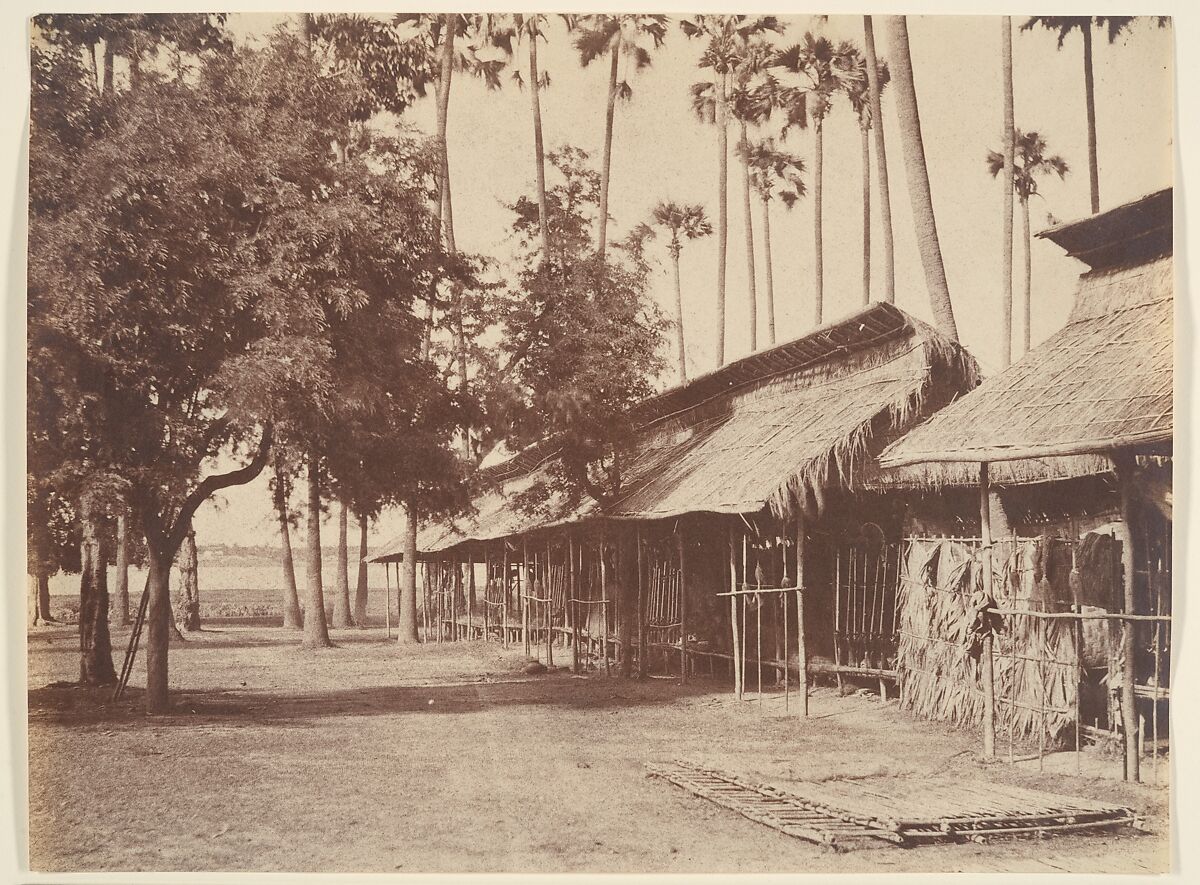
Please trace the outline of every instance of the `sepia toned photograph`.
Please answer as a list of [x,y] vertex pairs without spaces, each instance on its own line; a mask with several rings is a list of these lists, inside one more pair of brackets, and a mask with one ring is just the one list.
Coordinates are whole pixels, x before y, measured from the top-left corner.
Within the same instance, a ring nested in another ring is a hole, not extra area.
[[76,873],[693,874],[1049,873],[1170,874],[1177,779],[1172,732],[1174,521],[1176,34],[1172,16],[865,15],[840,9],[799,12],[44,12],[29,18],[25,221],[25,593],[15,753],[28,764],[16,864],[30,876]]

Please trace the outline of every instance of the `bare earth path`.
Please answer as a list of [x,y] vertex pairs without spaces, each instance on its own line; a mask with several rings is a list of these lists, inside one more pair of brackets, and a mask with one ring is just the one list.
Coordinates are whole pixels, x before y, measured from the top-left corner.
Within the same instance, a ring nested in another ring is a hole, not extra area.
[[[30,860],[35,870],[236,870],[457,872],[996,871],[1150,872],[1167,869],[1167,792],[1110,781],[979,766],[975,736],[912,719],[891,704],[817,690],[808,721],[734,703],[724,682],[705,681],[683,688],[669,680],[633,682],[560,673],[523,677],[519,650],[483,643],[402,647],[384,641],[382,629],[337,631],[338,648],[314,653],[299,650],[297,636],[279,629],[221,626],[171,650],[178,712],[153,719],[140,712],[140,660],[128,698],[116,707],[54,683],[77,675],[77,637],[71,628],[36,629],[30,636]],[[837,854],[771,831],[645,775],[644,762],[684,757],[766,781],[874,775],[984,778],[1131,805],[1145,814],[1151,834],[1098,835]]]

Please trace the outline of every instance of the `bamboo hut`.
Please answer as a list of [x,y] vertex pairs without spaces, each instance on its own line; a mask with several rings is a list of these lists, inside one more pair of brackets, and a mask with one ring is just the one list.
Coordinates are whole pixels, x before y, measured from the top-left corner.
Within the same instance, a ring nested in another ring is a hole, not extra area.
[[[1138,779],[1140,734],[1149,722],[1155,757],[1169,693],[1171,473],[1173,426],[1173,318],[1172,191],[1167,189],[1086,219],[1064,224],[1039,233],[1085,264],[1066,326],[1007,370],[920,425],[881,454],[885,469],[976,465],[982,530],[974,548],[980,576],[957,595],[958,624],[973,618],[981,624],[982,657],[955,670],[944,658],[937,673],[916,646],[899,663],[920,684],[922,670],[939,684],[932,706],[966,706],[963,718],[983,721],[985,752],[994,753],[995,707],[1012,723],[1020,714],[1012,684],[1026,681],[1018,648],[1001,663],[1010,685],[1001,685],[992,671],[993,642],[1023,637],[1025,648],[1035,648],[1040,714],[1039,740],[1045,740],[1047,705],[1074,722],[1078,742],[1086,648],[1085,625],[1091,617],[1106,623],[1110,649],[1105,678],[1110,688],[1110,726],[1123,734],[1127,778]],[[987,493],[997,467],[1064,458],[1102,459],[1110,478],[1101,487],[1053,483],[1041,491],[1044,506],[1057,509],[1068,522],[1067,599],[1036,598],[1009,590],[1009,577],[1025,555],[1016,540],[1006,552],[991,535]],[[1090,571],[1080,566],[1086,544],[1093,553],[1104,534],[1118,546],[1121,568],[1116,578],[1103,563]],[[918,587],[906,602],[918,609],[946,587],[932,587],[916,562],[907,574]],[[945,616],[932,612],[914,617],[928,628]],[[984,597],[983,606],[963,602],[972,587]],[[980,613],[985,609],[1001,616],[992,629]],[[1098,604],[1099,613],[1085,613],[1085,597]],[[952,681],[968,687],[957,692],[944,686]],[[1116,594],[1095,588],[1114,583]],[[962,704],[963,690],[973,697]]]
[[[418,542],[425,605],[433,610],[434,638],[460,635],[464,611],[471,620],[470,633],[524,642],[531,652],[569,645],[574,666],[644,672],[655,667],[686,674],[699,665],[731,675],[740,693],[817,672],[887,678],[893,676],[895,559],[903,511],[891,493],[906,482],[900,471],[883,480],[874,459],[883,446],[978,384],[976,361],[957,344],[890,304],[876,303],[794,340],[747,357],[639,403],[634,416],[637,432],[622,468],[623,490],[607,507],[551,500],[533,514],[515,506],[518,497],[539,481],[555,451],[550,440],[482,472],[484,487],[469,518],[424,527]],[[463,564],[483,564],[485,590],[476,608],[454,596]],[[397,542],[374,559],[394,563],[403,549]]]

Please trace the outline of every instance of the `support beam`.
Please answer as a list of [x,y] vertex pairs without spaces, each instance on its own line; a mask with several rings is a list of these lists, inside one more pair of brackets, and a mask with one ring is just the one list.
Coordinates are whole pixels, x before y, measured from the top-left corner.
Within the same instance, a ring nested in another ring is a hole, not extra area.
[[[1131,621],[1122,621],[1121,636],[1123,667],[1121,682],[1121,708],[1125,763],[1124,777],[1127,781],[1140,782],[1140,760],[1137,745],[1138,728],[1134,687],[1136,675],[1136,651],[1134,639],[1135,624]],[[1134,459],[1130,453],[1122,452],[1113,455],[1112,460],[1119,486],[1122,521],[1117,525],[1122,548],[1124,610],[1126,614],[1135,614],[1135,550],[1133,534],[1134,495],[1133,486]]]
[[736,546],[734,527],[730,523],[729,530],[729,539],[730,597],[730,610],[732,637],[732,646],[735,696],[740,702],[743,693],[742,678],[742,657],[740,641],[737,608],[738,597],[737,593]]
[[644,568],[642,534],[640,523],[636,529],[635,540],[637,551],[636,561],[637,571],[636,603],[637,607],[636,621],[637,633],[637,678],[642,679],[646,677],[644,607]]
[[678,527],[677,539],[679,562],[680,586],[679,609],[680,633],[680,659],[681,675],[680,684],[685,685],[687,681],[688,659],[687,641],[688,637],[687,606],[688,584],[688,574],[686,550],[686,541],[684,535],[684,525],[682,520]]
[[[993,638],[990,631],[984,636],[980,662],[983,697],[983,755],[986,760],[995,760],[995,732]],[[983,591],[994,604],[993,575],[991,551],[992,539],[991,534],[989,464],[984,462],[980,464],[979,492],[981,527],[981,557],[983,585]]]
[[805,586],[805,561],[806,553],[805,544],[806,526],[804,510],[798,510],[796,532],[796,554],[797,558],[796,569],[796,598],[798,662],[799,688],[801,696],[801,712],[804,717],[809,716],[809,692],[808,661],[805,630],[805,608],[804,604]]

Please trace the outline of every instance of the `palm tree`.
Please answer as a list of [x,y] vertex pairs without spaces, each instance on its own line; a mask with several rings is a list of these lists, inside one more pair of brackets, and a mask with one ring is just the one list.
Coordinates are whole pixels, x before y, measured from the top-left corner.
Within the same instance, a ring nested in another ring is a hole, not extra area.
[[1003,105],[1003,125],[1002,129],[1004,190],[1003,199],[1002,226],[1002,287],[1001,370],[1011,365],[1012,329],[1013,186],[1013,153],[1015,137],[1011,16],[1001,16],[1001,50]]
[[[1070,170],[1068,164],[1060,155],[1049,155],[1045,139],[1037,132],[1024,133],[1015,129],[1014,170],[1013,188],[1021,206],[1024,244],[1023,317],[1024,321],[1022,354],[1029,351],[1031,340],[1031,240],[1029,199],[1039,193],[1038,179],[1055,173],[1061,180]],[[1001,152],[989,151],[987,162],[988,171],[994,177],[1002,172],[1005,160]]]
[[[537,50],[539,39],[545,39],[543,29],[547,16],[542,14],[514,14],[513,18],[517,36],[527,39],[528,49],[529,81],[531,96],[531,105],[534,127],[535,168],[539,213],[539,227],[542,244],[542,261],[551,259],[551,244],[548,221],[548,207],[545,177],[545,156],[540,98],[540,91],[549,86],[549,76],[539,70]],[[524,86],[524,80],[519,71],[512,76],[519,86]]]
[[872,16],[866,15],[864,19],[864,50],[869,93],[869,102],[872,121],[878,121],[873,127],[876,152],[878,186],[880,197],[880,212],[883,237],[883,256],[884,264],[883,275],[884,301],[895,303],[894,252],[889,183],[884,130],[881,103],[882,86],[878,74],[884,68],[876,57]]
[[918,247],[920,253],[936,327],[951,340],[959,340],[939,242],[925,157],[905,16],[887,16],[887,22],[891,47],[891,64],[906,172]]
[[686,355],[680,271],[680,256],[684,239],[695,240],[712,234],[713,229],[702,205],[680,205],[673,202],[660,202],[653,211],[653,222],[669,231],[671,239],[667,249],[672,259],[675,294],[675,316],[678,370],[680,383],[687,383]]
[[605,54],[609,55],[610,63],[606,108],[604,149],[600,187],[599,226],[596,251],[602,259],[606,249],[613,132],[616,102],[619,98],[628,100],[633,93],[628,78],[619,81],[620,60],[623,55],[631,61],[636,71],[641,71],[651,64],[651,53],[643,44],[648,37],[656,50],[663,44],[666,35],[667,15],[620,14],[616,15],[596,14],[582,17],[578,22],[580,30],[575,43],[583,67]]
[[[1102,27],[1106,29],[1110,45],[1129,28],[1134,20],[1132,16],[1062,16],[1036,16],[1028,19],[1021,27],[1021,31],[1027,31],[1039,26],[1052,31],[1057,31],[1057,45],[1060,50],[1069,35],[1078,29],[1082,37],[1089,166],[1089,179],[1092,215],[1100,212],[1098,159],[1095,113],[1092,27]],[[1165,27],[1169,22],[1168,17],[1156,17],[1159,27]]]
[[715,124],[718,130],[718,208],[717,325],[716,360],[718,367],[725,362],[725,295],[728,228],[728,162],[727,93],[740,48],[753,37],[769,31],[782,30],[778,19],[772,16],[721,15],[696,15],[679,23],[686,37],[706,40],[699,67],[712,71],[713,77],[709,82],[692,85],[693,105],[703,118]]
[[[870,78],[867,59],[855,52],[853,62],[860,75],[848,88],[847,93],[850,103],[858,118],[861,140],[862,174],[863,286],[862,303],[867,306],[871,299],[871,240],[870,133],[873,127],[874,114],[872,108],[873,96],[879,96],[890,80],[890,74],[886,64],[878,64],[874,76]],[[890,241],[890,219],[886,221],[886,240]],[[885,190],[881,180],[881,194]]]
[[814,251],[815,293],[814,310],[815,326],[823,322],[823,122],[831,109],[834,96],[839,92],[848,90],[859,77],[853,66],[854,48],[846,42],[835,45],[825,37],[816,37],[810,32],[805,34],[803,41],[778,53],[773,64],[799,77],[802,85],[787,92],[788,116],[787,128],[795,124],[805,129],[811,119],[814,130]]
[[770,219],[770,203],[777,195],[789,210],[806,191],[801,175],[805,170],[804,161],[797,156],[779,149],[771,137],[747,144],[745,157],[751,172],[751,182],[760,200],[762,210],[766,281],[766,301],[768,324],[768,344],[773,347],[776,342],[775,315]]

